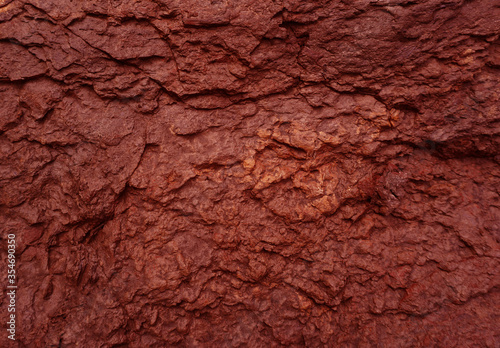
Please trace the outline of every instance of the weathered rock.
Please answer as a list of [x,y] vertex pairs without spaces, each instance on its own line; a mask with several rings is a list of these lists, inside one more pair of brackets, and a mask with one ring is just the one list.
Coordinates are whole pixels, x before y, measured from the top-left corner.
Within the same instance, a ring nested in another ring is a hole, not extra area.
[[56,347],[199,347],[379,347],[498,347],[500,343],[498,320],[500,297],[500,8],[497,0],[269,1],[112,1],[0,0],[0,215],[2,260],[7,258],[7,234],[15,234],[18,278],[16,343],[6,337],[7,310],[3,312],[0,346]]

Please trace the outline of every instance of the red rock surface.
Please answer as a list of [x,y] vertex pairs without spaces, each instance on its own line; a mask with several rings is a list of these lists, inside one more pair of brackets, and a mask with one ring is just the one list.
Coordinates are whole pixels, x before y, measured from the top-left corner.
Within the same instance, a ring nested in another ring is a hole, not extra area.
[[243,0],[142,0],[76,1],[56,0],[1,0],[0,5],[0,195],[1,257],[7,258],[6,234],[16,234],[18,276],[16,343],[6,339],[7,298],[3,295],[1,347],[500,347],[499,311],[500,201],[500,3],[496,0],[357,0],[353,1]]

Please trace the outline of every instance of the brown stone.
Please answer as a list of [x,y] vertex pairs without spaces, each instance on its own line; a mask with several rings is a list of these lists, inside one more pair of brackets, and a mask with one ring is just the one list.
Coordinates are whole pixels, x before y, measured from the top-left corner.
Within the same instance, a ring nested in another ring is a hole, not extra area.
[[[7,338],[8,297],[2,296],[0,347],[499,347],[500,339],[498,320],[500,297],[500,8],[497,0],[269,1],[120,0],[114,1],[0,0],[0,256],[7,261],[7,234],[16,234],[16,341]],[[8,264],[3,261],[4,287],[6,293]]]

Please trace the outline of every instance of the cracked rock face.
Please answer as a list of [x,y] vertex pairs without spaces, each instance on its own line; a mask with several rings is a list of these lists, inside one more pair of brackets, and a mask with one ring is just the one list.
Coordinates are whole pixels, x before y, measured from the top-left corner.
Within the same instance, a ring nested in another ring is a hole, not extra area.
[[[0,220],[2,261],[7,257],[7,234],[15,234],[18,279],[16,343],[6,338],[7,311],[3,310],[0,346],[57,347],[499,347],[500,341],[498,318],[500,298],[500,7],[497,0],[388,0],[376,1],[222,0],[212,1],[148,0],[72,1],[0,0]],[[0,298],[5,309],[9,300]]]

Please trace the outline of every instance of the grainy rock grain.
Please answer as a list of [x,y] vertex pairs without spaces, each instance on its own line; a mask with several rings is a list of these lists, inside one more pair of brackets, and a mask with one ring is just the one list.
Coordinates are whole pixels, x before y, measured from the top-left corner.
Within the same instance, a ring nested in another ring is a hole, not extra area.
[[[7,312],[2,310],[0,347],[500,347],[500,7],[498,0],[215,0],[211,1],[179,0],[0,0],[0,257],[7,259],[7,234],[16,234],[18,283],[16,343],[9,340],[6,333]],[[5,309],[8,301],[3,295],[0,305]]]

